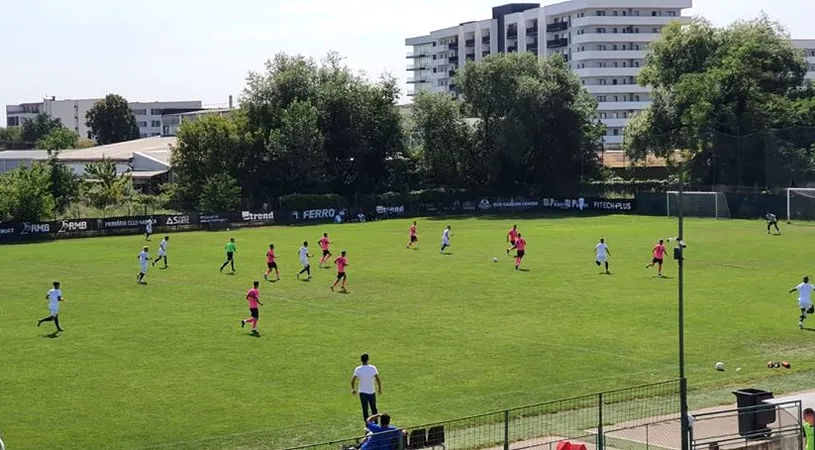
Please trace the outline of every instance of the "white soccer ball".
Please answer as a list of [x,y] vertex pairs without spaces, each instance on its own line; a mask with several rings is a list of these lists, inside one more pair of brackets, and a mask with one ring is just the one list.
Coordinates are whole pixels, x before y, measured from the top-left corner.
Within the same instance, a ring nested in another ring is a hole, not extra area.
[[495,264],[496,263],[500,260],[496,257],[493,257],[492,260]]
[[723,362],[717,362],[715,365],[715,369],[718,371],[723,371],[725,370],[725,366]]

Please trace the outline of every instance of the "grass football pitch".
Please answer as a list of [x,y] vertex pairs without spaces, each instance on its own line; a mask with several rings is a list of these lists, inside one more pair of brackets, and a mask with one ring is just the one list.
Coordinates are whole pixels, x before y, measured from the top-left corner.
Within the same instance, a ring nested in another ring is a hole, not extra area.
[[[145,286],[135,283],[142,236],[95,238],[3,246],[0,265],[0,432],[9,449],[76,448],[276,448],[358,435],[362,424],[358,399],[350,393],[349,379],[361,353],[367,352],[382,374],[384,391],[378,400],[380,409],[391,413],[397,427],[417,424],[677,377],[677,286],[675,261],[667,259],[665,279],[644,268],[656,240],[677,235],[675,219],[627,216],[584,218],[419,220],[419,250],[405,250],[410,220],[301,227],[278,227],[171,234],[169,270],[151,269]],[[686,331],[689,382],[692,388],[734,385],[797,372],[815,363],[815,333],[799,330],[796,296],[786,292],[812,271],[813,226],[782,226],[783,236],[766,236],[763,222],[691,219],[686,222]],[[267,244],[275,243],[283,281],[261,284],[260,338],[253,337],[239,323],[248,313],[244,295],[253,280],[262,280]],[[335,269],[316,269],[318,237],[329,231],[334,254],[348,250],[348,294],[330,292]],[[59,319],[66,332],[53,336],[54,323],[36,324],[48,311],[44,296],[53,280],[61,281],[65,298]],[[505,232],[515,222],[529,243],[523,271],[514,271],[512,259],[505,254]],[[311,282],[296,281],[297,250],[304,239],[312,243],[315,275]],[[237,239],[237,275],[219,274],[224,244],[231,235]],[[593,247],[602,236],[610,246],[612,275],[606,275],[593,263]],[[446,256],[439,255],[440,232],[447,223],[453,226],[452,246]],[[792,371],[769,371],[766,360],[790,360]],[[728,364],[725,373],[712,370],[718,360]],[[157,234],[149,244],[153,257],[160,238]]]

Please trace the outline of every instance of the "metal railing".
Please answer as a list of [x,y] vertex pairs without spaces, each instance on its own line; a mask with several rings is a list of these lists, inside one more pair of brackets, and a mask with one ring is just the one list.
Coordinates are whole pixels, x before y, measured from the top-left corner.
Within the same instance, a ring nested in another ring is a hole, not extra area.
[[[750,447],[754,444],[776,443],[773,447],[788,450],[802,450],[803,446],[801,417],[802,409],[801,400],[777,403],[765,403],[755,406],[730,409],[726,410],[695,414],[691,431],[692,449],[706,449],[717,448],[721,449]],[[774,419],[765,425],[760,419],[758,425],[755,430],[743,429],[745,424],[749,425],[755,415],[761,417],[769,415]]]
[[[640,434],[649,434],[649,425],[679,419],[679,380],[664,382],[540,403],[477,415],[416,426],[400,427],[403,433],[402,439],[389,439],[390,444],[376,450],[391,450],[437,448],[460,450],[488,449],[493,450],[516,450],[534,448],[554,449],[560,441],[568,440],[574,443],[584,443],[602,450],[606,439],[613,439],[618,443],[627,440],[624,436],[615,434],[620,430],[632,430]],[[288,450],[335,450],[357,445],[365,438],[359,437],[293,448]],[[679,437],[678,424],[670,430]],[[629,447],[638,445],[637,440],[630,440]],[[613,448],[626,448],[616,444]],[[396,416],[394,426],[399,426]]]

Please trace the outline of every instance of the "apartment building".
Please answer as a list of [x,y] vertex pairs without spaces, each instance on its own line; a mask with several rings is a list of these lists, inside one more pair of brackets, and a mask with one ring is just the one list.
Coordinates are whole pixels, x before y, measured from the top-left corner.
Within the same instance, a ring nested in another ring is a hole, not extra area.
[[[59,118],[64,126],[75,131],[83,138],[88,136],[88,128],[85,124],[86,112],[102,99],[68,99],[58,100],[54,97],[49,97],[40,102],[6,106],[6,114],[7,126],[21,126],[24,120],[35,118],[40,113],[45,113],[55,118]],[[130,102],[129,105],[136,119],[141,137],[160,136],[162,131],[162,115],[169,113],[179,113],[198,110],[202,110],[202,101],[180,101]]]
[[543,57],[557,54],[564,57],[589,91],[598,101],[598,117],[607,128],[606,147],[619,147],[627,120],[650,103],[649,89],[636,84],[635,78],[643,64],[648,45],[658,37],[663,27],[676,20],[687,21],[682,11],[692,6],[692,0],[571,0],[542,7],[538,4],[509,4],[492,8],[492,19],[464,23],[416,37],[406,39],[406,45],[413,48],[408,54],[409,87],[408,96],[423,90],[455,93],[454,73],[469,60],[477,61],[489,55],[504,52],[530,52]]
[[803,39],[799,40],[793,40],[792,42],[794,46],[804,51],[805,55],[808,65],[808,71],[806,75],[807,79],[815,81],[815,39]]

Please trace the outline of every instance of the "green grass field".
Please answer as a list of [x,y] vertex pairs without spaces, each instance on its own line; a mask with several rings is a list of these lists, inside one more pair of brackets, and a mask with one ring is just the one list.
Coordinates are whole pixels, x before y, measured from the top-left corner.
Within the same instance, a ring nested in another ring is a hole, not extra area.
[[[664,280],[644,268],[655,240],[676,235],[675,220],[626,216],[592,218],[419,220],[420,250],[405,250],[409,220],[309,227],[280,227],[172,234],[169,270],[152,269],[144,286],[135,284],[136,256],[144,240],[139,236],[82,239],[2,247],[0,305],[0,431],[9,449],[74,448],[275,448],[357,435],[362,427],[358,399],[350,394],[349,379],[361,352],[368,352],[384,377],[380,408],[393,414],[395,424],[404,426],[676,377],[676,264],[669,260]],[[798,372],[815,362],[813,333],[797,329],[797,298],[786,292],[811,270],[811,250],[815,227],[783,227],[783,237],[766,236],[762,222],[693,220],[687,222],[686,304],[688,372],[691,388],[720,387]],[[315,245],[323,230],[332,234],[334,252],[349,251],[349,294],[331,293],[334,269],[317,270],[311,283],[296,281],[297,249],[305,238]],[[261,285],[261,338],[252,337],[238,322],[247,315],[245,292],[264,272],[266,246],[275,242],[283,281]],[[61,280],[66,301],[61,306],[62,335],[52,337],[53,323],[36,328],[36,319],[47,315],[46,293],[53,279]],[[527,272],[516,272],[504,253],[506,229],[516,222],[528,241]],[[604,275],[593,263],[593,246],[601,236],[610,244],[613,276]],[[230,235],[238,240],[237,275],[221,275],[222,247]],[[452,255],[439,255],[439,234],[447,223],[453,225]],[[769,371],[764,364],[769,359],[789,359],[793,371]],[[727,372],[713,371],[715,361],[726,361]],[[153,237],[152,254],[161,236]]]

